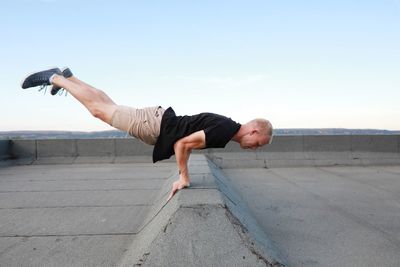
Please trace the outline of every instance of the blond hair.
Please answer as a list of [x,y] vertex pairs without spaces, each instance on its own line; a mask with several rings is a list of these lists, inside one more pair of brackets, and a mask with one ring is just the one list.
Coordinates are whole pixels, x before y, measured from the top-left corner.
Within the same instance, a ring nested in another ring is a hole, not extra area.
[[262,118],[257,118],[250,121],[249,124],[253,125],[254,127],[260,131],[260,133],[265,135],[270,136],[269,145],[272,141],[273,133],[273,127],[270,121]]

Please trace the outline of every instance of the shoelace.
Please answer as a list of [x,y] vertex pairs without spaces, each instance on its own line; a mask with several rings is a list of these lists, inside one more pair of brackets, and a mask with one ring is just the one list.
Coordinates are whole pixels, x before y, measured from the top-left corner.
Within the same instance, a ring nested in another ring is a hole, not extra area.
[[68,91],[63,88],[61,88],[58,92],[57,94],[60,96],[62,96],[64,93],[65,91],[65,98],[68,94]]
[[[42,92],[40,91],[44,90],[44,95],[46,94],[48,85],[46,84],[42,84],[44,85],[41,85],[38,91],[38,92]],[[62,96],[64,93],[65,91],[65,96],[66,98],[68,94],[68,90],[67,92],[64,88],[62,88],[56,93],[60,96]]]
[[46,94],[48,85],[46,84],[42,84],[44,85],[41,85],[38,91],[39,92],[43,90],[44,90],[44,94]]

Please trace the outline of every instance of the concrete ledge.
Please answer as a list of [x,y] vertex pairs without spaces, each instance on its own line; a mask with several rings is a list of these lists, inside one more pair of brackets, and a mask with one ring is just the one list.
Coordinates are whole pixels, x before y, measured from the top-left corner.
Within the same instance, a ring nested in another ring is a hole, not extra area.
[[152,155],[153,147],[145,144],[140,141],[136,139],[114,139],[115,141],[115,156],[138,156],[138,155],[142,156],[147,155],[145,156],[150,156]]
[[[268,147],[260,148],[260,151],[281,152],[289,152],[303,151],[304,149],[304,136],[277,136],[273,138],[273,140],[272,144],[268,145]],[[238,145],[240,151],[242,151],[239,146]]]
[[288,167],[306,167],[329,166],[345,165],[354,166],[377,165],[389,165],[400,164],[400,155],[399,148],[400,136],[377,135],[371,136],[366,135],[354,136],[349,135],[347,136],[277,136],[271,145],[262,148],[255,151],[247,151],[243,150],[236,144],[231,146],[227,149],[210,149],[207,154],[220,168],[247,168],[260,167],[265,168]]
[[[400,164],[400,136],[394,135],[346,135],[344,136],[276,136],[272,144],[254,151],[244,150],[235,142],[230,142],[225,149],[211,149],[196,151],[196,154],[207,154],[219,166],[223,168],[230,168],[263,167],[267,168],[280,167],[321,166],[348,165],[363,165],[370,164],[383,165]],[[6,142],[2,142],[0,156],[9,155],[8,158],[14,159],[13,164],[53,164],[110,163],[152,162],[152,153],[153,147],[145,144],[135,139],[87,139],[45,140],[13,140]],[[175,161],[171,157],[170,162]]]
[[[386,152],[399,153],[400,143],[400,135],[328,135],[302,136],[275,136],[271,144],[257,150],[261,152],[293,152],[316,151],[332,152],[355,151]],[[237,143],[230,142],[223,151],[228,152],[239,152],[243,151]],[[221,151],[220,149],[212,149],[211,152],[216,152]]]
[[11,165],[10,145],[10,141],[8,140],[0,140],[0,167],[3,166],[7,166]]
[[347,152],[274,152],[269,153],[265,152],[257,153],[259,152],[214,153],[209,153],[208,156],[217,165],[221,168],[269,168],[292,167],[308,167],[331,166],[357,166],[380,165],[395,165],[400,164],[400,156],[398,153],[354,152],[349,151]]
[[258,224],[258,223],[254,217],[249,211],[250,210],[241,196],[232,186],[228,176],[211,161],[208,161],[216,182],[230,213],[232,214],[231,222],[242,230],[238,232],[247,235],[242,237],[252,244],[255,244],[255,247],[251,248],[264,257],[265,257],[265,261],[272,266],[284,266],[286,261],[280,254],[271,240],[267,236]]
[[55,139],[53,140],[14,140],[8,141],[8,150],[3,142],[3,151],[7,150],[10,156],[15,164],[61,164],[100,163],[114,163],[137,162],[152,162],[152,147],[144,144],[136,139]]
[[0,140],[0,160],[4,160],[9,158],[10,156],[10,141],[8,140]]
[[352,147],[352,136],[348,135],[349,136],[303,136],[303,142],[304,146],[303,151],[309,151],[326,152],[324,151],[334,152],[351,151]]
[[399,153],[399,145],[398,140],[399,136],[393,135],[376,135],[378,136],[370,135],[366,135],[364,136],[352,136],[352,142],[351,140],[352,147],[351,151],[359,151],[380,152],[395,153]]
[[32,159],[36,159],[37,155],[37,153],[36,140],[11,140],[10,147],[10,153],[12,157],[16,159],[27,158]]
[[77,156],[82,157],[112,157],[116,155],[115,139],[78,139],[76,140]]
[[37,158],[56,157],[75,157],[78,155],[77,150],[77,143],[75,139],[67,139],[65,140],[37,140],[36,143],[36,156]]
[[[284,266],[275,249],[266,238],[265,234],[255,227],[256,223],[254,219],[249,218],[250,214],[243,212],[243,206],[232,209],[232,205],[227,206],[226,197],[238,200],[239,196],[232,196],[229,190],[222,190],[220,185],[223,178],[219,172],[217,184],[215,174],[204,155],[192,155],[189,169],[192,179],[190,188],[181,190],[166,204],[166,199],[170,191],[172,182],[178,179],[178,173],[172,174],[170,178],[166,180],[157,196],[156,201],[139,231],[134,241],[117,266],[265,266]],[[224,187],[230,186],[226,183],[222,183]],[[255,228],[258,232],[252,233]],[[258,236],[256,241],[253,235]],[[246,226],[241,222],[246,221]],[[264,248],[265,244],[270,245]]]

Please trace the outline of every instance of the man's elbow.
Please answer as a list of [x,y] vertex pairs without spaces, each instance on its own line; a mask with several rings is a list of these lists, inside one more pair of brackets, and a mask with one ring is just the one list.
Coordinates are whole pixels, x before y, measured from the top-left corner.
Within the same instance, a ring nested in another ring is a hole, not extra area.
[[191,149],[188,143],[184,142],[180,140],[178,141],[174,144],[174,148],[175,152],[180,151],[180,152],[187,151],[191,151]]

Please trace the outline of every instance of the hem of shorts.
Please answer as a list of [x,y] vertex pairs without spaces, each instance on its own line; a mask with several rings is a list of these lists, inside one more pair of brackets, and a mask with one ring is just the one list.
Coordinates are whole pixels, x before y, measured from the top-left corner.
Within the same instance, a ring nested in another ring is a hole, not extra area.
[[111,126],[115,128],[114,125],[114,121],[116,112],[117,112],[119,107],[117,107],[113,113],[111,117],[110,123],[110,127]]

